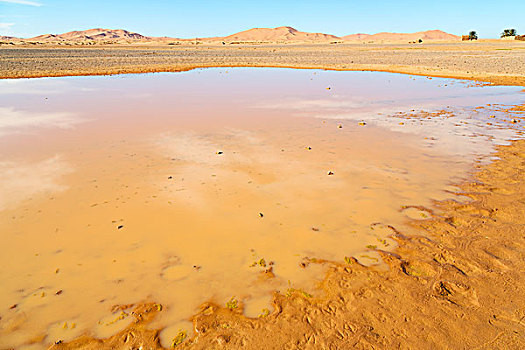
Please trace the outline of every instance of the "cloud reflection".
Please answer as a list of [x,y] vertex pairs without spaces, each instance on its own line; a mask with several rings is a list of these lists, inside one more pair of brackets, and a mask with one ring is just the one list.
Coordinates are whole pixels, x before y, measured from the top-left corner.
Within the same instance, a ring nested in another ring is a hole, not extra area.
[[46,193],[58,192],[67,189],[65,185],[60,183],[60,178],[65,175],[72,172],[72,168],[56,154],[54,157],[38,162],[0,162],[0,211],[11,208],[30,198],[35,195]]
[[0,136],[2,136],[18,132],[24,129],[30,128],[43,127],[50,128],[71,129],[76,125],[86,121],[85,119],[79,118],[76,114],[69,112],[57,112],[53,113],[39,112],[32,112],[17,110],[12,107],[0,107]]

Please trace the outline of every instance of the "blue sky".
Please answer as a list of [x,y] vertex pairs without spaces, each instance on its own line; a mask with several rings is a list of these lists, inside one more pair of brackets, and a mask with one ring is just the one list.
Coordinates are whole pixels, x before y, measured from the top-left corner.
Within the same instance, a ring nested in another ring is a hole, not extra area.
[[475,29],[481,38],[496,38],[504,28],[514,28],[524,35],[525,29],[525,0],[509,0],[505,2],[480,0],[440,1],[427,1],[405,0],[391,1],[317,0],[245,1],[231,0],[214,1],[206,0],[181,1],[175,0],[121,0],[0,0],[0,35],[30,37],[46,33],[59,33],[75,30],[83,30],[98,27],[128,30],[151,36],[169,36],[186,38],[227,35],[254,27],[264,27],[291,26],[301,31],[320,32],[341,36],[355,33],[398,32],[412,32],[433,29],[439,29],[455,34],[465,34]]

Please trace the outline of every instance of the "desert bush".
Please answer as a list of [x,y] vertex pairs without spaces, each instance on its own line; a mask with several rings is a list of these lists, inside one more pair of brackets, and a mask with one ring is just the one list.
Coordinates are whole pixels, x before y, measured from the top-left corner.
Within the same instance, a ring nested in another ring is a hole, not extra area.
[[516,36],[517,34],[517,33],[516,29],[504,29],[500,36],[501,38],[505,37]]

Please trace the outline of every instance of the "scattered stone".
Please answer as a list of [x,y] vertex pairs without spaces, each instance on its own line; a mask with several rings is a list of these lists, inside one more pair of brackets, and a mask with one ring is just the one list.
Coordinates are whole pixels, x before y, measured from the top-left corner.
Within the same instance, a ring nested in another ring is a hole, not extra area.
[[365,126],[366,124],[366,122],[362,121],[357,123],[359,124],[357,125],[361,126]]
[[116,228],[119,229],[121,229],[125,226],[121,225],[120,225]]
[[173,179],[173,176],[169,176],[168,179]]
[[219,155],[223,154],[223,151],[219,151],[217,152],[215,153]]
[[264,216],[263,213],[259,213],[259,216],[262,218]]
[[335,174],[331,171],[330,171],[326,174],[330,176],[333,175]]
[[63,290],[57,290],[59,291],[55,292],[55,295],[61,295],[63,292]]

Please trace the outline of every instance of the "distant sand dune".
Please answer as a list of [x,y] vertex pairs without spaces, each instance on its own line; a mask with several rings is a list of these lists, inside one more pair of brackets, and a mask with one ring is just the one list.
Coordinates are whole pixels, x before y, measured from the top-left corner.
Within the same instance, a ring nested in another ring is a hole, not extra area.
[[384,42],[408,42],[421,40],[426,41],[459,41],[461,37],[438,30],[432,30],[413,33],[401,33],[353,34],[341,37],[329,34],[304,32],[287,26],[272,28],[254,28],[223,37],[213,37],[185,39],[170,37],[152,37],[121,29],[109,29],[97,28],[81,31],[73,31],[61,34],[45,34],[26,39],[3,36],[0,40],[5,41],[50,42],[121,42],[125,43],[150,42],[164,43],[169,42],[186,42],[190,41],[211,42],[312,42],[351,41]]
[[416,41],[420,39],[424,41],[459,41],[460,37],[459,36],[447,33],[440,30],[428,30],[430,31],[425,31],[413,33],[390,33],[384,32],[371,35],[365,34],[355,34],[342,37],[345,41],[372,41],[376,42],[380,41],[387,42],[412,41]]
[[283,41],[319,41],[342,40],[339,37],[332,35],[320,33],[314,33],[302,32],[290,27],[286,27],[271,28],[255,28],[228,36],[223,38],[224,41],[268,41],[272,42]]

